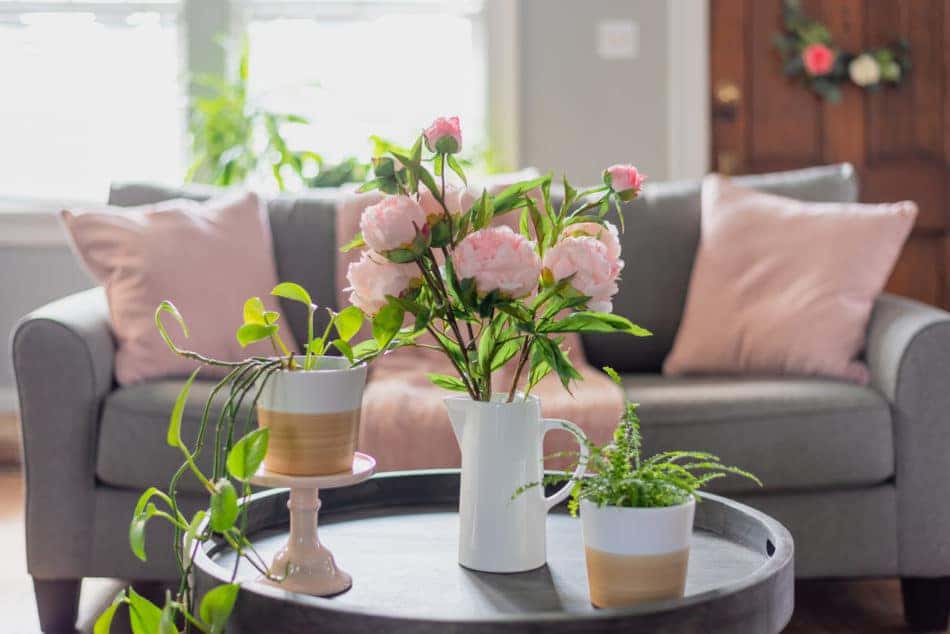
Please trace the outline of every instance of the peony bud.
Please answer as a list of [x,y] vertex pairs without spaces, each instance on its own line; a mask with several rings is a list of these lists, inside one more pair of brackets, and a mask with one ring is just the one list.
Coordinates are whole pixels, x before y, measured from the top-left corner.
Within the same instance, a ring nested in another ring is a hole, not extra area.
[[459,152],[462,148],[462,137],[460,127],[460,121],[458,117],[438,117],[433,122],[423,133],[427,147],[430,151],[445,154],[453,154]]
[[635,166],[628,164],[615,164],[606,169],[603,175],[604,182],[615,192],[619,194],[622,200],[627,201],[636,198],[646,177],[640,174]]

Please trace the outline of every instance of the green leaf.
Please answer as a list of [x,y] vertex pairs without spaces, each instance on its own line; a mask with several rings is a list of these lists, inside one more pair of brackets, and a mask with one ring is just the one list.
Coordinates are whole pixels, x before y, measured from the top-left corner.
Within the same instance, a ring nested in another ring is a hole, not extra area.
[[243,309],[244,324],[254,324],[267,325],[265,314],[266,310],[262,300],[258,297],[252,297],[245,301]]
[[378,349],[384,349],[390,342],[402,326],[404,315],[403,309],[399,306],[392,303],[387,303],[373,319],[372,326],[372,330],[373,336],[378,345]]
[[490,371],[492,364],[492,359],[495,348],[495,339],[493,329],[491,325],[487,325],[479,338],[477,347],[478,363],[485,373]]
[[158,630],[158,634],[179,634],[179,631],[175,623],[175,619],[177,611],[169,596],[167,596],[165,605],[162,610]]
[[264,325],[257,323],[246,323],[239,328],[236,334],[236,339],[243,348],[253,343],[265,340],[277,332],[278,328],[277,324]]
[[181,329],[186,338],[190,336],[188,328],[182,316],[176,307],[170,301],[166,300],[160,303],[155,312],[154,319],[156,326],[159,331],[160,335],[170,349],[176,350],[177,348],[167,332],[161,319],[162,312],[166,312],[172,315],[178,323]]
[[313,305],[310,294],[301,286],[292,282],[282,282],[273,288],[271,292],[272,295],[299,302],[309,306]]
[[256,472],[262,463],[268,448],[269,428],[264,427],[252,431],[236,442],[228,453],[226,464],[228,471],[233,478],[243,482],[248,481]]
[[433,160],[433,167],[435,176],[439,177],[442,176],[443,170],[443,154],[437,154]]
[[349,342],[359,331],[362,326],[364,318],[364,314],[360,308],[351,305],[338,313],[335,318],[334,324],[340,339]]
[[97,619],[94,625],[93,634],[110,634],[111,627],[116,611],[120,605],[127,602],[125,589],[118,594],[110,605]]
[[376,178],[368,181],[364,183],[358,187],[357,192],[362,193],[368,192],[379,188],[387,179],[385,178]]
[[556,342],[545,337],[539,337],[534,340],[539,346],[542,357],[558,376],[564,388],[570,392],[570,381],[583,379],[577,371],[572,365],[564,352]]
[[307,344],[307,352],[315,355],[322,356],[325,351],[325,343],[323,337],[316,337]]
[[494,215],[495,211],[491,198],[488,194],[487,189],[483,189],[483,193],[478,203],[476,216],[472,224],[475,231],[489,226]]
[[491,364],[491,371],[495,371],[501,368],[517,354],[521,348],[522,342],[521,338],[516,338],[505,342],[498,347]]
[[448,375],[435,373],[427,373],[427,376],[432,383],[439,387],[453,391],[468,391],[464,383],[460,378]]
[[544,325],[539,328],[539,332],[552,333],[579,332],[617,332],[630,334],[636,336],[650,336],[651,332],[634,324],[622,316],[605,313],[600,313],[583,311],[573,313],[562,319]]
[[358,248],[365,246],[365,242],[361,232],[358,232],[349,242],[340,248],[340,251],[345,253]]
[[155,634],[159,631],[162,614],[162,610],[150,601],[144,597],[135,592],[134,588],[128,588],[128,597],[130,608],[130,616],[131,626],[133,634]]
[[221,478],[215,484],[215,492],[211,497],[211,516],[210,525],[213,530],[220,533],[225,532],[233,526],[237,518],[239,510],[237,502],[237,493],[232,483],[227,478]]
[[129,527],[129,539],[130,547],[134,555],[143,562],[147,560],[145,549],[145,529],[149,516],[144,513],[133,517]]
[[453,172],[458,175],[465,185],[467,186],[468,184],[467,178],[461,166],[452,154],[447,154],[446,158],[448,165]]
[[194,515],[185,534],[183,544],[183,562],[186,567],[191,564],[192,552],[192,548],[194,541],[197,537],[200,525],[208,514],[205,510],[199,510]]
[[602,369],[611,379],[615,384],[620,385],[622,384],[622,379],[619,374],[613,368],[605,365]]
[[180,391],[173,406],[166,437],[166,441],[169,446],[180,448],[187,450],[181,439],[181,427],[184,409],[190,390],[195,378],[200,370],[200,367],[195,369],[186,381]]
[[407,263],[412,262],[417,259],[417,254],[410,249],[398,248],[386,252],[383,255],[390,261],[394,263]]
[[348,342],[340,338],[336,338],[332,343],[337,349],[345,357],[352,363],[354,359],[352,347],[350,346]]
[[201,600],[199,614],[202,621],[209,625],[211,634],[219,634],[223,632],[231,614],[238,595],[239,587],[236,583],[219,585],[208,592]]
[[375,339],[369,339],[360,342],[353,347],[353,359],[363,359],[370,357],[379,352],[379,345]]

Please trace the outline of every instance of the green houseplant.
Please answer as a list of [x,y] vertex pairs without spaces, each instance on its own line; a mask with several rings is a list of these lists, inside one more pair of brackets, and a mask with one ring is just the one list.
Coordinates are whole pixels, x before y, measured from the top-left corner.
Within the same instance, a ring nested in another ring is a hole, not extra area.
[[[177,346],[162,320],[167,315],[175,319],[187,338],[188,329],[184,318],[170,301],[163,301],[155,311],[155,325],[172,352],[194,361],[198,366],[185,382],[175,402],[166,435],[167,444],[181,452],[184,460],[165,488],[152,487],[143,492],[135,508],[128,531],[131,550],[140,559],[146,561],[145,527],[153,518],[169,523],[175,531],[174,554],[179,574],[178,587],[168,591],[163,605],[159,607],[130,588],[121,593],[96,622],[95,634],[107,634],[118,607],[128,605],[133,634],[167,634],[173,632],[223,632],[238,593],[237,562],[243,559],[268,579],[280,581],[245,536],[246,511],[238,499],[251,494],[249,481],[268,455],[269,431],[267,427],[250,428],[254,409],[269,384],[284,373],[312,372],[317,378],[327,350],[334,347],[352,367],[361,366],[389,350],[407,343],[413,336],[411,329],[402,329],[402,321],[389,314],[377,315],[372,321],[373,337],[357,343],[352,343],[364,322],[362,310],[353,306],[337,312],[326,308],[330,318],[323,333],[314,333],[314,318],[318,308],[304,288],[285,281],[272,290],[274,296],[306,305],[308,313],[308,341],[303,354],[296,355],[280,336],[279,313],[266,310],[259,297],[248,298],[244,306],[244,321],[235,335],[243,346],[267,340],[274,350],[274,357],[250,357],[241,361],[220,361]],[[230,583],[212,588],[197,605],[191,580],[192,560],[197,548],[211,539],[223,540],[238,554]],[[213,388],[203,408],[196,440],[190,446],[183,441],[181,431],[184,408],[191,388],[202,367],[217,367],[227,373]],[[190,473],[208,494],[208,507],[187,518],[178,505],[179,483]],[[199,468],[198,457],[209,452],[213,458],[211,472]],[[218,414],[212,415],[213,405],[221,405]]]
[[352,157],[335,164],[327,164],[319,152],[291,148],[284,134],[286,126],[309,125],[309,119],[298,114],[278,112],[266,108],[249,94],[249,46],[246,37],[241,50],[236,76],[232,77],[204,74],[196,76],[193,83],[201,90],[192,102],[189,125],[192,141],[191,151],[193,158],[185,177],[186,182],[200,182],[224,187],[243,183],[254,174],[269,178],[278,190],[283,191],[288,188],[287,176],[292,176],[305,187],[334,187],[349,182],[363,182],[369,166]]
[[[624,412],[609,444],[601,447],[583,438],[587,456],[579,458],[587,468],[587,475],[579,480],[569,472],[552,474],[518,488],[512,497],[516,498],[533,488],[545,484],[572,483],[569,513],[582,519],[591,602],[597,607],[625,607],[642,602],[683,596],[697,491],[713,480],[733,474],[761,483],[755,476],[739,468],[722,464],[717,456],[702,451],[667,451],[644,459],[637,403],[626,400]],[[619,386],[621,378],[610,368],[603,368]]]

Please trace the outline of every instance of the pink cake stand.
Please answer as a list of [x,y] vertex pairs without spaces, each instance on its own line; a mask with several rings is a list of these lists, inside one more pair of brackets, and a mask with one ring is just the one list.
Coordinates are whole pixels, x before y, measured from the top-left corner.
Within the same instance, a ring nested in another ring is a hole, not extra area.
[[262,466],[251,479],[252,484],[269,487],[290,488],[288,507],[290,514],[290,530],[288,542],[275,556],[269,570],[270,574],[282,580],[276,582],[262,577],[261,582],[289,591],[318,596],[328,596],[342,593],[352,586],[352,576],[337,567],[332,553],[320,542],[317,530],[318,516],[320,507],[319,490],[349,486],[359,483],[371,477],[375,473],[376,461],[372,456],[356,451],[351,471],[321,476],[295,476],[269,472]]

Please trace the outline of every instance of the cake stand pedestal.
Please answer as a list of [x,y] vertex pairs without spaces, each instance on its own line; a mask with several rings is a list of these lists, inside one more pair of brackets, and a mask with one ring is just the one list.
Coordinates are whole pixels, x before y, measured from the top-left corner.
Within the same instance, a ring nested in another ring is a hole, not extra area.
[[356,451],[351,471],[321,476],[294,476],[269,472],[262,466],[251,479],[252,484],[269,487],[290,488],[288,507],[290,518],[289,542],[274,556],[269,572],[281,581],[262,578],[260,582],[289,591],[318,596],[329,596],[342,593],[351,588],[352,580],[350,575],[337,567],[332,553],[320,542],[317,530],[320,505],[319,489],[337,488],[354,485],[367,479],[375,473],[376,462],[372,456]]

